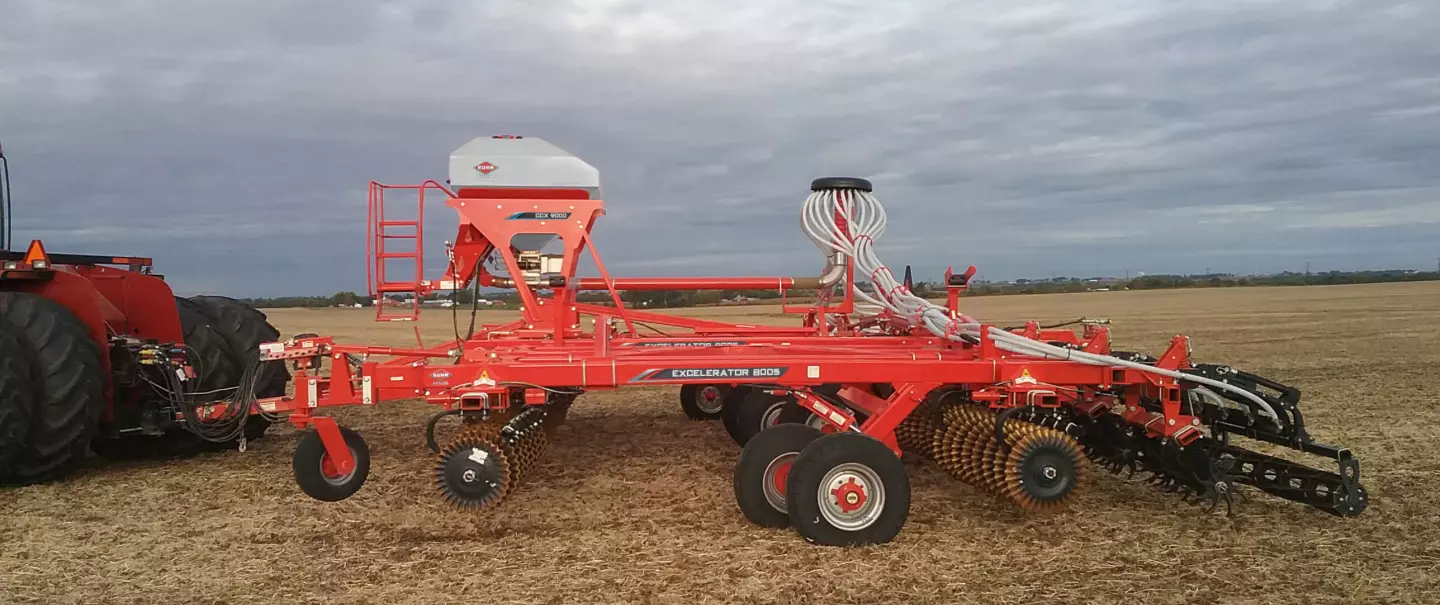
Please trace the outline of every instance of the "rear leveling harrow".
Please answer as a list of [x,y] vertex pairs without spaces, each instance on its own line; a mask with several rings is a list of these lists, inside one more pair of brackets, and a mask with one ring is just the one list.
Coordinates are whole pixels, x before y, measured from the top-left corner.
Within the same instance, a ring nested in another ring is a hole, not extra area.
[[[484,287],[513,289],[523,303],[519,320],[475,328],[440,346],[405,348],[343,345],[317,335],[262,345],[261,360],[294,362],[295,396],[254,400],[253,406],[267,413],[287,412],[294,426],[309,429],[295,452],[294,470],[301,489],[318,499],[337,500],[355,493],[368,475],[369,452],[359,435],[318,412],[325,407],[421,398],[442,408],[426,430],[436,455],[435,482],[444,499],[463,509],[492,509],[532,475],[552,433],[580,393],[642,385],[681,385],[681,405],[691,419],[720,418],[742,449],[734,470],[733,489],[743,515],[762,526],[792,527],[811,542],[838,545],[886,543],[901,531],[909,512],[910,486],[902,454],[930,460],[953,476],[1029,512],[1053,512],[1072,506],[1094,467],[1147,479],[1211,510],[1233,510],[1242,485],[1339,516],[1357,515],[1368,505],[1357,462],[1347,449],[1314,442],[1306,430],[1294,388],[1228,367],[1191,363],[1189,339],[1177,335],[1159,357],[1111,351],[1107,325],[1085,321],[1081,330],[992,326],[959,312],[959,299],[975,269],[947,275],[944,305],[915,296],[873,253],[888,221],[868,182],[854,178],[817,179],[801,211],[801,228],[827,259],[820,277],[612,278],[589,236],[604,209],[594,168],[542,140],[503,136],[476,139],[452,154],[449,185],[390,186],[372,183],[370,203],[371,291],[380,297],[412,300],[409,308],[377,305],[378,320],[413,321],[421,298],[430,292]],[[618,292],[677,289],[745,290],[758,288],[819,293],[816,303],[781,306],[801,319],[795,327],[745,325],[659,314],[625,307]],[[460,217],[456,238],[446,243],[447,270],[439,280],[424,279],[422,226],[427,194],[439,198]],[[1331,460],[1335,473],[1239,446],[1241,439]],[[387,205],[386,192],[415,192],[420,213],[401,220]],[[464,427],[442,445],[433,437],[439,420],[459,415]],[[581,291],[604,291],[613,306],[580,303]],[[600,277],[577,277],[577,265],[587,252]],[[415,248],[396,252],[393,242],[410,240]],[[410,272],[396,278],[394,260]]]

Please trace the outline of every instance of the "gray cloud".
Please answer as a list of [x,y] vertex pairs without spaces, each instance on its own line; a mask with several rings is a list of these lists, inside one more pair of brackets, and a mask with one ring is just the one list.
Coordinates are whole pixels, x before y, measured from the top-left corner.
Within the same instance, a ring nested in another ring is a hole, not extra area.
[[[448,152],[473,136],[512,132],[546,138],[600,168],[609,210],[595,234],[607,263],[630,274],[814,273],[824,262],[799,232],[796,214],[811,177],[834,174],[870,176],[892,215],[880,249],[887,261],[929,271],[975,262],[986,277],[1217,270],[1244,272],[1303,268],[1429,267],[1440,228],[1440,47],[1432,43],[1440,9],[1434,2],[1183,2],[1128,1],[909,3],[762,1],[422,1],[70,2],[11,0],[0,23],[0,131],[14,170],[18,240],[42,236],[52,250],[152,255],[178,289],[247,295],[326,292],[364,287],[364,188],[369,179],[402,183],[442,177]],[[432,240],[444,239],[450,217],[431,212]]]

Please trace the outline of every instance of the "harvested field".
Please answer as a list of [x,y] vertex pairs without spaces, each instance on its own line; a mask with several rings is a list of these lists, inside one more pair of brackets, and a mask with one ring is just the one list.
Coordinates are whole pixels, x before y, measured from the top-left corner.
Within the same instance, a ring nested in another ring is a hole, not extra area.
[[[1440,283],[1386,285],[1125,292],[965,300],[966,311],[993,322],[1109,316],[1119,348],[1159,352],[1175,332],[1192,335],[1196,360],[1225,362],[1299,386],[1311,433],[1319,440],[1351,446],[1361,459],[1373,505],[1358,519],[1341,519],[1249,490],[1235,517],[1211,516],[1139,481],[1098,472],[1074,511],[1054,517],[1026,516],[927,465],[913,466],[914,500],[909,525],[893,544],[847,550],[809,546],[793,533],[747,525],[731,498],[730,471],[738,450],[718,424],[685,421],[672,387],[589,394],[579,399],[536,473],[491,517],[452,512],[438,499],[422,434],[428,406],[403,403],[337,413],[368,439],[374,458],[371,479],[356,497],[333,505],[311,501],[291,482],[290,459],[297,432],[281,426],[245,453],[225,452],[174,462],[102,463],[65,483],[0,492],[0,603],[407,603],[494,602],[555,603],[1137,603],[1434,603],[1440,587],[1440,490],[1426,495],[1439,453],[1440,402],[1433,375],[1440,370]],[[372,325],[373,310],[274,310],[268,314],[285,334],[314,330],[351,341],[394,344],[414,342],[408,325]],[[684,312],[788,323],[773,307],[731,307]],[[427,343],[452,334],[450,313],[433,310],[422,323]]]

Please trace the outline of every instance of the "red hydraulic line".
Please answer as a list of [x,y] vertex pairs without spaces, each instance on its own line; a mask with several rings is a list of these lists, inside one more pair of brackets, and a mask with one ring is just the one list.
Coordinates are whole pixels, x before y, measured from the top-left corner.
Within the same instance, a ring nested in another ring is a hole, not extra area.
[[[612,282],[616,290],[643,291],[670,290],[778,290],[813,289],[820,286],[818,278],[768,277],[658,277],[645,278],[626,277],[627,278],[613,278]],[[604,280],[600,278],[578,278],[578,286],[580,290],[604,290],[608,289]]]

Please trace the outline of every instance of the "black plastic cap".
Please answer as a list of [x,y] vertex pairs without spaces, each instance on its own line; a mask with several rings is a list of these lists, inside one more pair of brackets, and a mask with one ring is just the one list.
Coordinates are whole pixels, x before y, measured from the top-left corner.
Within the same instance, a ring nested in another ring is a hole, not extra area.
[[865,179],[856,177],[823,177],[812,180],[811,191],[842,189],[855,189],[866,192],[873,192],[873,186],[871,182]]

